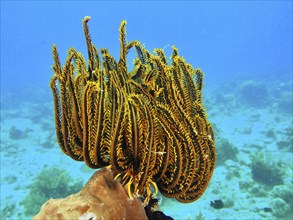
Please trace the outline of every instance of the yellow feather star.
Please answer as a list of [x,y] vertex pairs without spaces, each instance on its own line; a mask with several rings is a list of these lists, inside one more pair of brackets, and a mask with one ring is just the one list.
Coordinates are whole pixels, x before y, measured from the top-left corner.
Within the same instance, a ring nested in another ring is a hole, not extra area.
[[[134,195],[142,195],[148,201],[153,193],[161,192],[164,196],[175,198],[180,201],[186,203],[194,201],[203,194],[211,178],[215,165],[216,155],[213,130],[207,119],[202,102],[202,88],[203,74],[200,69],[195,69],[178,55],[178,49],[173,46],[172,63],[168,66],[163,49],[155,49],[153,55],[148,51],[138,41],[126,42],[126,21],[122,21],[119,29],[120,33],[120,57],[118,62],[110,55],[106,49],[101,49],[102,60],[100,59],[98,51],[92,43],[87,24],[91,17],[87,16],[83,20],[83,24],[88,52],[88,65],[81,54],[76,52],[73,48],[69,50],[65,66],[61,66],[56,46],[53,44],[54,74],[50,84],[54,98],[56,133],[59,144],[64,153],[76,160],[85,161],[88,166],[92,168],[110,167],[116,175],[115,179],[120,179],[130,197]],[[133,62],[135,66],[132,72],[127,72],[127,53],[133,47],[137,53],[137,57]]]

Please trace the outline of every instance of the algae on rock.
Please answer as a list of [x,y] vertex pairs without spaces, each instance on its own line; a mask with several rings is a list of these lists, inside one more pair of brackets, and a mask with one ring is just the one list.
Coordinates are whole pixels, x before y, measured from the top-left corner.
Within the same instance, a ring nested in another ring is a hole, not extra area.
[[65,169],[60,169],[54,166],[45,168],[36,176],[35,180],[29,187],[29,193],[20,204],[24,206],[24,212],[26,216],[32,216],[37,213],[44,202],[51,198],[62,198],[78,191],[82,188],[83,184],[83,180],[72,179],[69,174]]

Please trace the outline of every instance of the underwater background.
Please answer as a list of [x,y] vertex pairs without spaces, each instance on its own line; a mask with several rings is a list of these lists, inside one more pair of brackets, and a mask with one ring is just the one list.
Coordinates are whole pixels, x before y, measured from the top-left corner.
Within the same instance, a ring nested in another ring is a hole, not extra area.
[[[119,58],[119,33],[118,28],[122,19],[127,21],[127,40],[139,40],[150,52],[155,48],[164,48],[167,56],[171,56],[172,44],[177,47],[181,56],[195,68],[199,67],[205,73],[203,97],[208,116],[215,130],[217,153],[217,165],[211,181],[204,195],[194,203],[184,204],[160,195],[160,207],[164,213],[176,219],[291,219],[293,212],[293,188],[292,73],[292,1],[140,1],[100,1],[1,1],[1,208],[1,219],[29,219],[39,211],[41,205],[50,198],[64,197],[72,193],[79,191],[94,171],[86,167],[85,163],[74,161],[62,152],[56,141],[53,102],[49,82],[53,74],[51,68],[53,61],[51,52],[52,44],[57,45],[61,61],[63,65],[69,48],[74,47],[86,57],[86,46],[82,26],[82,19],[87,15],[92,16],[89,24],[92,40],[97,48],[107,48],[115,58]],[[135,53],[129,53],[129,66]]]

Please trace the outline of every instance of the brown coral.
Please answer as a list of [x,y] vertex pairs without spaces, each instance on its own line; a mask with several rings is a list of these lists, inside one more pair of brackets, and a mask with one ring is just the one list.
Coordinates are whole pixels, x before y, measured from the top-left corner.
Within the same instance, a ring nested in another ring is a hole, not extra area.
[[103,219],[147,219],[143,206],[140,200],[136,198],[129,199],[123,187],[119,182],[114,180],[113,172],[107,168],[103,168],[96,172],[94,174],[81,191],[75,194],[73,194],[65,198],[48,200],[41,208],[40,212],[32,220],[51,220],[84,219],[88,220]]

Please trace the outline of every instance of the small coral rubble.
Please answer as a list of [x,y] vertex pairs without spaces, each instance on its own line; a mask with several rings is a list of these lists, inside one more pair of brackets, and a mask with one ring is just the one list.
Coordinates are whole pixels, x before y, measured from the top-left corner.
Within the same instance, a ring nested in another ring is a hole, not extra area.
[[51,220],[56,219],[60,220],[64,219],[85,219],[89,220],[102,219],[147,219],[143,206],[140,200],[136,198],[129,199],[123,187],[119,182],[114,180],[113,172],[107,168],[103,168],[96,172],[80,192],[71,195],[65,198],[48,200],[42,207],[40,211],[32,220]]

